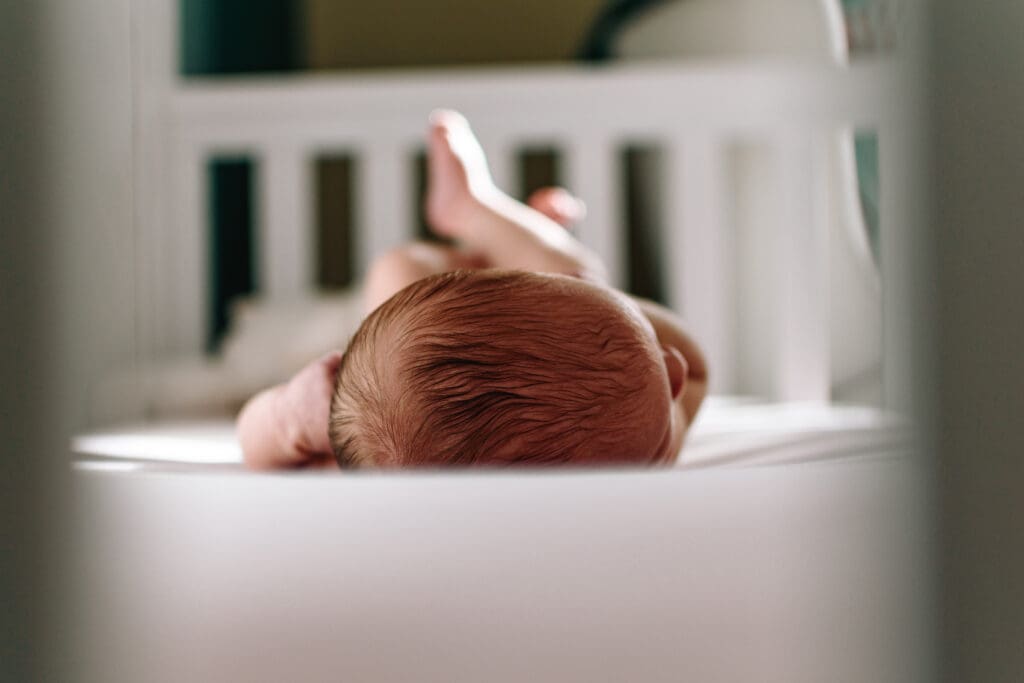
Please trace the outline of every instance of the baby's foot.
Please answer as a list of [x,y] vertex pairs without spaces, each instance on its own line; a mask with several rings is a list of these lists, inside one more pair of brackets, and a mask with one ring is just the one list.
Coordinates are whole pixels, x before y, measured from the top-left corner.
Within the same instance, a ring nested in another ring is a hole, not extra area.
[[457,112],[450,110],[437,110],[431,114],[428,141],[428,178],[426,198],[426,213],[429,224],[440,235],[457,238],[472,218],[473,213],[482,201],[496,192],[483,151],[464,117]]

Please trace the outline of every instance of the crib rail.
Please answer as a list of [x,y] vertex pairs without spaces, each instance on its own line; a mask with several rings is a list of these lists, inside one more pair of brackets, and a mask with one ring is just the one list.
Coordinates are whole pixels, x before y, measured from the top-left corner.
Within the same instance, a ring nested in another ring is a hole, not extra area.
[[705,345],[716,369],[715,391],[736,390],[735,357],[747,339],[738,339],[733,284],[736,265],[724,176],[726,146],[736,139],[755,139],[776,149],[780,215],[772,219],[773,311],[756,335],[765,349],[775,398],[827,400],[829,387],[827,281],[825,157],[831,136],[848,128],[872,128],[890,136],[896,116],[898,78],[886,65],[867,63],[850,68],[760,64],[646,65],[594,69],[569,67],[384,75],[294,77],[271,79],[206,79],[177,82],[167,92],[166,118],[150,148],[164,150],[168,163],[151,163],[150,170],[170,169],[162,180],[174,199],[148,216],[163,223],[160,240],[151,244],[172,267],[151,282],[149,312],[162,311],[149,327],[168,351],[200,350],[206,317],[207,219],[206,163],[215,157],[242,153],[256,161],[260,284],[263,295],[283,299],[305,296],[314,288],[314,245],[312,237],[313,159],[326,153],[343,152],[357,159],[356,269],[362,273],[374,255],[414,235],[415,197],[409,159],[421,145],[427,112],[438,106],[457,108],[469,116],[490,158],[498,184],[511,186],[514,153],[528,145],[557,147],[563,153],[566,185],[587,201],[589,212],[579,237],[604,258],[617,285],[624,280],[623,194],[615,166],[617,151],[636,140],[656,145],[664,162],[660,195],[667,233],[662,257],[669,298]]

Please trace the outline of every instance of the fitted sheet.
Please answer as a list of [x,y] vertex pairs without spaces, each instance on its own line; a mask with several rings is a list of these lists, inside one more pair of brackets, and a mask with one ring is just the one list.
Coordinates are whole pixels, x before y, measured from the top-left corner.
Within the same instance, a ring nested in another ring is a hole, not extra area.
[[[711,397],[706,404],[692,428],[676,467],[684,468],[775,464],[860,456],[884,456],[906,452],[912,443],[912,431],[903,419],[871,408],[803,403],[769,403],[735,397]],[[232,421],[224,419],[137,424],[83,434],[73,439],[72,448],[77,457],[76,467],[113,469],[168,468],[195,467],[225,469],[240,468],[242,457]]]

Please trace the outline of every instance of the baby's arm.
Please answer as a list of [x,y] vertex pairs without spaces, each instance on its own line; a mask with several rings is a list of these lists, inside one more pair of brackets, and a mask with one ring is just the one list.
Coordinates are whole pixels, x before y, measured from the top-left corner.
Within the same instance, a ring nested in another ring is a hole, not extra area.
[[682,398],[684,411],[688,425],[692,423],[707,393],[708,387],[708,372],[706,360],[703,353],[695,341],[685,330],[682,322],[675,313],[664,307],[647,300],[631,297],[639,306],[654,328],[658,340],[663,346],[677,349],[684,358],[687,371],[685,390]]
[[237,429],[245,464],[254,469],[313,467],[337,467],[328,435],[329,412],[337,368],[341,358],[341,352],[334,352],[311,363],[287,382],[257,394],[243,408],[237,420]]

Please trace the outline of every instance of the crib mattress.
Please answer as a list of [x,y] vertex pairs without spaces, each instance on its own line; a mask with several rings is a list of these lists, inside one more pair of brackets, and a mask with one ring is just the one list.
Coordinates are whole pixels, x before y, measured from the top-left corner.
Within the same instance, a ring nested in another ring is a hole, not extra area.
[[[727,397],[711,397],[692,428],[677,466],[682,468],[775,464],[870,455],[892,455],[907,451],[912,441],[911,430],[903,420],[870,408],[802,403],[765,403],[750,399]],[[94,469],[238,469],[241,464],[241,453],[232,420],[213,420],[140,424],[80,435],[73,440],[72,450],[78,457],[76,467]]]
[[886,457],[906,448],[906,429],[871,411],[715,401],[692,434],[683,471],[565,470],[326,476],[321,473],[241,473],[230,423],[158,426],[79,438],[73,534],[78,542],[76,631],[85,635],[83,669],[109,681],[247,680],[458,681],[756,681],[795,683],[928,680],[920,666],[928,637],[920,472],[913,457]]

